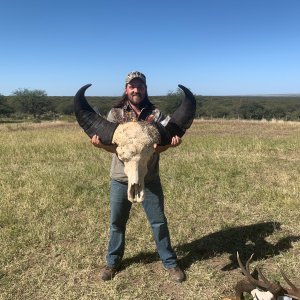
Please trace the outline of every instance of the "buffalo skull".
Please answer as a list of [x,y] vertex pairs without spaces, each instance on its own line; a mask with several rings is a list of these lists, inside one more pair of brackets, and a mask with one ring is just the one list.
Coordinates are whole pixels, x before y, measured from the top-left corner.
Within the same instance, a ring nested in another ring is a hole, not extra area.
[[144,179],[147,172],[147,164],[154,152],[154,144],[166,145],[170,144],[173,136],[177,136],[182,137],[191,125],[195,116],[196,102],[194,95],[185,86],[178,85],[184,91],[185,96],[181,104],[172,115],[168,123],[164,126],[158,122],[149,123],[145,121],[131,122],[119,124],[110,122],[95,112],[88,103],[85,97],[85,90],[92,85],[88,84],[79,89],[74,98],[74,107],[77,120],[79,124],[90,138],[95,135],[99,136],[102,143],[108,145],[113,144],[117,145],[116,151],[119,159],[124,163],[124,171],[128,178],[128,199],[132,202],[142,202],[144,199]]

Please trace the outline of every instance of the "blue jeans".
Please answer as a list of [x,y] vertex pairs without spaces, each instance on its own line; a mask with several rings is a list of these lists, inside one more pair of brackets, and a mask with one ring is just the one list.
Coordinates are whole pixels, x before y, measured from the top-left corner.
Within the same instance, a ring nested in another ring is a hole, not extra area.
[[[142,204],[153,233],[154,238],[159,255],[165,268],[172,268],[177,266],[177,257],[171,245],[167,221],[164,212],[164,198],[160,179],[159,177],[150,183],[145,185],[145,198]],[[128,220],[132,204],[127,197],[127,192],[128,184],[112,180],[111,184],[110,201],[110,236],[108,248],[107,261],[107,265],[110,267],[116,267],[119,265],[124,254],[125,244],[125,238],[126,224]]]

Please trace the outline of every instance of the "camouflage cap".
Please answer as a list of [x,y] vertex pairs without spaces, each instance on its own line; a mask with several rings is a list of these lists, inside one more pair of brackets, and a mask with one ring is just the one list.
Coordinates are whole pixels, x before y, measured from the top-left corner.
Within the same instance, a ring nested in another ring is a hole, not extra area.
[[131,72],[127,75],[125,80],[125,84],[127,84],[132,80],[136,78],[137,78],[143,81],[144,84],[146,84],[146,78],[144,74],[138,71],[133,71]]

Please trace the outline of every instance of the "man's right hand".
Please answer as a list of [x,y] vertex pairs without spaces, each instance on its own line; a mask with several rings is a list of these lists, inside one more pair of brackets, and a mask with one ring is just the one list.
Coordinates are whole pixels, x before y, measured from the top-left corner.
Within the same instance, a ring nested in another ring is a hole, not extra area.
[[112,153],[116,153],[116,149],[118,147],[114,144],[110,145],[106,145],[102,143],[99,137],[100,136],[95,135],[91,138],[91,142],[95,147],[100,148]]
[[91,138],[91,142],[95,147],[102,148],[103,145],[99,137],[100,136],[95,135]]

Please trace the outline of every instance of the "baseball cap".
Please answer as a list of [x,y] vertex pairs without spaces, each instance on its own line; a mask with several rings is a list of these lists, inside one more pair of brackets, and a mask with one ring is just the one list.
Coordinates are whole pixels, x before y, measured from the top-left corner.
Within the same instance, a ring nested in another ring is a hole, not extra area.
[[138,71],[133,71],[131,72],[126,76],[125,83],[126,84],[130,83],[130,81],[136,78],[137,78],[143,81],[144,84],[146,84],[146,78],[144,74]]

